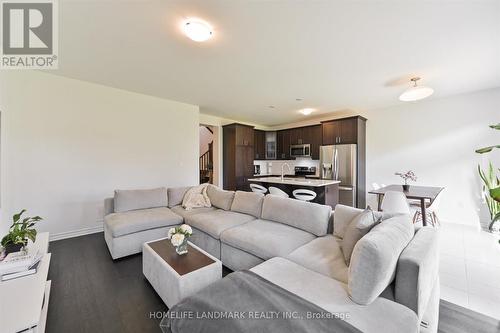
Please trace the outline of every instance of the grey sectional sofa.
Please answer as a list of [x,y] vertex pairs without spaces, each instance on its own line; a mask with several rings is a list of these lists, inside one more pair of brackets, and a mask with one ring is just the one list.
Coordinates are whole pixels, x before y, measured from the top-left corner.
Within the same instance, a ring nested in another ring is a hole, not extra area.
[[395,216],[384,221],[356,243],[350,264],[346,264],[342,248],[347,226],[362,210],[339,205],[333,214],[330,207],[296,200],[248,192],[225,191],[210,185],[207,192],[213,207],[188,210],[181,207],[182,199],[188,188],[154,189],[152,194],[138,191],[116,191],[114,199],[105,199],[105,238],[112,257],[116,258],[140,252],[144,242],[164,237],[171,226],[187,223],[194,229],[191,241],[222,261],[224,265],[234,270],[248,269],[274,283],[331,312],[349,314],[348,322],[364,332],[437,332],[439,297],[437,234],[433,228],[423,228],[415,232],[409,216]]

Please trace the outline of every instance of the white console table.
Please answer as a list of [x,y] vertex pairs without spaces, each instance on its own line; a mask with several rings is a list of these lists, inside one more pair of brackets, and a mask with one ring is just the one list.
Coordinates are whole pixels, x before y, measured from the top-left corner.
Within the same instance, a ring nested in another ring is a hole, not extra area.
[[36,274],[31,275],[7,281],[0,282],[0,331],[3,333],[13,333],[22,332],[43,333],[45,328],[50,292],[51,281],[47,281],[47,277],[49,268],[51,255],[48,251],[49,233],[40,233],[37,237],[36,242],[28,245],[28,251],[30,252],[39,250],[45,254],[42,259]]

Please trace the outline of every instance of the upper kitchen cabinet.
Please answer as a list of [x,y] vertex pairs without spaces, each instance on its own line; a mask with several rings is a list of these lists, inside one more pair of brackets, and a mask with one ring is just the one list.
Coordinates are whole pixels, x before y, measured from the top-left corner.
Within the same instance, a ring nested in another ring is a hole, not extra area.
[[323,145],[344,144],[356,144],[359,140],[359,136],[364,134],[365,123],[366,119],[360,116],[346,118],[333,120],[322,122],[322,141]]
[[314,160],[319,160],[320,156],[320,147],[322,144],[322,126],[320,125],[313,125],[315,126],[310,126],[306,128],[308,133],[307,143],[311,143],[311,158]]
[[257,160],[265,160],[266,158],[266,132],[261,130],[255,130],[254,133],[254,159]]
[[286,129],[288,130],[281,130],[277,131],[277,159],[283,160],[287,160],[290,159],[290,145],[291,143],[290,130]]
[[223,126],[223,179],[224,189],[231,190],[239,190],[250,191],[248,179],[253,177],[254,143],[254,127],[236,123]]
[[226,126],[235,126],[236,130],[236,145],[243,146],[253,146],[254,144],[254,128],[251,126],[244,125],[240,124],[232,124]]

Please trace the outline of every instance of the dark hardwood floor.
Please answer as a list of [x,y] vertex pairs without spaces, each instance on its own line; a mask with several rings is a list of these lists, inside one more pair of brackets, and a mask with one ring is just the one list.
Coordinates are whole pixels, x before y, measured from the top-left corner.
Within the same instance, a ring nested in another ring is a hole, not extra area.
[[[103,233],[51,242],[49,250],[52,254],[49,278],[52,282],[46,333],[115,333],[161,332],[159,325],[161,319],[156,315],[168,310],[154,290],[142,274],[142,255],[136,255],[113,261],[106,246]],[[444,301],[441,301],[439,333],[493,333],[500,332],[500,322],[493,319]],[[229,270],[225,269],[223,275],[229,274]]]

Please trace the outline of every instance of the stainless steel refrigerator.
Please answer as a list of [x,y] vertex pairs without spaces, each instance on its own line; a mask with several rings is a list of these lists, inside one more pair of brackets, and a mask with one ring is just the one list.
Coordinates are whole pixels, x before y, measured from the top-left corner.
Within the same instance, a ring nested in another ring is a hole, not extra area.
[[321,178],[326,179],[332,179],[342,181],[339,185],[339,203],[350,206],[355,207],[357,206],[357,191],[356,187],[357,179],[357,144],[340,144],[336,145],[320,146],[320,166]]

